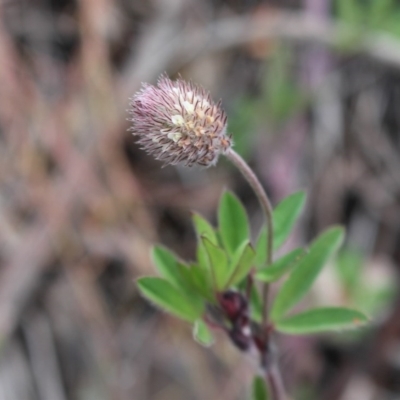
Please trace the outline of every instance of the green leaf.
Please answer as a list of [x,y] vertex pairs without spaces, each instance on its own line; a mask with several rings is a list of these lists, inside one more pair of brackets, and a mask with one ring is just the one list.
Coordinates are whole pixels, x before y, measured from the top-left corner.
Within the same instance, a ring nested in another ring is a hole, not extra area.
[[323,332],[338,331],[358,328],[368,322],[367,317],[362,313],[358,311],[350,309],[338,307],[326,307],[309,310],[280,320],[275,323],[275,329],[283,333],[300,335],[303,334],[309,334]]
[[180,275],[185,283],[185,286],[183,292],[194,301],[196,301],[196,295],[206,299],[213,304],[216,301],[211,281],[208,276],[208,272],[203,269],[199,266],[195,264],[189,266],[179,263],[178,264],[178,268]]
[[[193,289],[198,293],[196,294],[210,299],[210,290],[206,290],[211,286],[206,284],[204,273],[202,278],[201,276],[201,272],[190,268],[177,260],[175,255],[166,248],[159,246],[154,246],[152,253],[152,258],[161,276],[171,283],[176,288],[185,294],[191,296],[193,302],[195,301],[199,302],[200,300],[193,294],[192,296]],[[194,276],[196,272],[198,276]]]
[[154,277],[142,277],[137,280],[137,284],[140,291],[143,295],[145,297],[156,305],[180,318],[193,323],[196,319],[200,318],[204,310],[204,304],[193,303],[190,299],[177,289],[170,283],[162,278]]
[[193,335],[196,341],[200,344],[206,347],[210,347],[214,342],[214,339],[212,334],[203,320],[199,319],[195,322],[193,329]]
[[218,246],[218,242],[216,234],[214,229],[208,221],[204,219],[201,215],[197,213],[193,213],[192,217],[195,229],[198,239],[199,239],[203,236],[207,237],[207,239],[213,244]]
[[[273,246],[276,250],[285,242],[304,207],[306,197],[304,192],[300,191],[289,196],[282,200],[273,211],[273,218],[274,240]],[[267,259],[267,229],[264,224],[257,239],[256,250],[256,257],[255,262],[257,269],[265,266]]]
[[214,229],[203,217],[196,213],[193,213],[192,217],[198,241],[197,242],[197,260],[200,267],[204,270],[209,272],[209,261],[207,252],[201,240],[201,237],[206,237],[213,245],[218,245],[218,240]]
[[279,248],[286,240],[292,230],[295,223],[303,209],[305,203],[306,197],[305,192],[301,191],[293,194],[287,197],[280,202],[273,212],[274,239],[274,243],[273,245],[274,249]]
[[354,294],[356,289],[362,281],[361,276],[362,270],[363,258],[361,253],[355,250],[345,249],[339,253],[335,264],[337,273],[340,280],[348,294]]
[[177,265],[178,263],[176,257],[172,252],[165,248],[161,246],[155,246],[152,250],[152,259],[157,269],[161,276],[167,280],[177,288],[182,288],[182,283],[179,277],[179,273]]
[[222,241],[229,255],[233,255],[237,249],[245,240],[249,240],[249,226],[246,211],[238,198],[230,192],[226,191],[222,196],[219,207],[218,214],[219,227]]
[[214,281],[215,287],[218,291],[219,290],[223,289],[226,282],[230,274],[228,262],[228,258],[225,252],[219,247],[211,243],[206,237],[202,237],[201,240],[207,252],[209,259],[210,272]]
[[333,227],[322,233],[310,246],[309,253],[304,256],[285,282],[275,298],[271,312],[271,318],[274,322],[279,319],[304,297],[317,277],[324,265],[337,250],[340,246],[344,237],[344,230],[340,227]]
[[358,0],[337,0],[337,7],[338,17],[346,22],[350,24],[354,24],[356,25],[361,23],[363,19],[364,15],[364,8],[360,6],[360,5]]
[[298,248],[281,257],[275,261],[269,266],[259,269],[255,276],[255,279],[265,282],[274,282],[281,278],[283,275],[295,267],[300,261],[305,252],[302,248]]
[[255,262],[256,267],[259,268],[264,267],[267,261],[267,228],[265,224],[262,227],[258,237],[255,249],[256,253]]
[[373,28],[379,29],[386,26],[388,21],[392,15],[396,10],[394,0],[380,0],[378,1],[371,1],[368,12],[369,25]]
[[250,243],[246,241],[238,248],[233,257],[229,269],[230,273],[230,277],[225,283],[224,288],[227,288],[231,286],[235,286],[236,284],[240,283],[249,272],[252,267],[255,256],[255,252]]
[[261,296],[256,286],[254,284],[251,289],[250,298],[250,311],[252,320],[257,321],[255,322],[261,323],[262,319],[263,306]]
[[208,271],[210,270],[208,255],[204,245],[201,240],[200,238],[197,243],[196,257],[199,265],[203,270]]
[[251,399],[254,400],[268,400],[269,396],[268,397],[268,392],[263,378],[259,376],[256,376],[253,381],[252,386],[252,394]]

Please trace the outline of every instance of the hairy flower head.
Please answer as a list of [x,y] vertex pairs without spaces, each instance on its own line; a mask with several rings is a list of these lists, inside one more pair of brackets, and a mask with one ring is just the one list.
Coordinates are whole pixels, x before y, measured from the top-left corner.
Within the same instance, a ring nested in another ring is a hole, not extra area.
[[131,128],[133,135],[138,136],[138,143],[149,153],[168,164],[176,164],[181,163],[188,166],[196,164],[203,166],[213,165],[217,162],[219,155],[225,153],[232,145],[231,137],[226,134],[227,117],[221,106],[221,102],[214,103],[207,91],[191,82],[186,82],[180,79],[172,82],[167,76],[162,75],[155,86],[143,84],[141,90],[131,98],[130,107],[131,120],[133,124]]

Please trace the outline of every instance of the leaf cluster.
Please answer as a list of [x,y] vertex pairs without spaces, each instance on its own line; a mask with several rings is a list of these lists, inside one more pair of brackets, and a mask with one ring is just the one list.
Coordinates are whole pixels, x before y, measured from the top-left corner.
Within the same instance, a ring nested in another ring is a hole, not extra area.
[[[340,226],[335,226],[323,232],[306,248],[294,249],[274,260],[271,265],[267,265],[267,230],[263,227],[254,246],[251,242],[248,218],[242,203],[235,195],[227,191],[222,196],[218,210],[218,227],[214,228],[208,221],[195,212],[192,217],[197,237],[196,261],[192,262],[184,262],[166,248],[157,245],[153,250],[152,257],[155,265],[161,277],[143,277],[138,280],[138,287],[143,295],[157,306],[174,315],[193,324],[195,337],[202,345],[210,345],[213,341],[212,335],[208,328],[211,324],[207,317],[207,311],[210,307],[218,307],[219,295],[229,290],[243,291],[253,281],[268,284],[285,279],[273,301],[269,316],[271,324],[276,331],[288,334],[306,334],[355,328],[365,323],[367,319],[363,314],[355,310],[337,307],[327,307],[308,310],[293,315],[291,311],[306,295],[324,266],[334,255],[342,244],[344,237],[344,231]],[[305,203],[305,193],[297,192],[282,200],[273,211],[274,251],[281,247],[292,231]],[[260,323],[263,304],[257,285],[252,285],[249,295],[250,312],[252,320]]]
[[398,23],[400,16],[400,8],[398,4],[395,0],[336,0],[335,5],[336,15],[338,19],[344,21],[348,26],[354,30],[355,36],[353,34],[353,39],[361,39],[363,34],[373,31],[385,32],[396,37],[400,37],[400,28]]

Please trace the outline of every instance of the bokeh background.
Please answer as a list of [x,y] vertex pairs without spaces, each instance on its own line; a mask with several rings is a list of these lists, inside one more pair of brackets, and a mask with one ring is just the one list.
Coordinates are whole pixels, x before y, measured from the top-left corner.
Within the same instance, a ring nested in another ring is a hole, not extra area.
[[181,258],[194,258],[195,237],[190,218],[191,209],[199,212],[214,222],[218,199],[225,187],[235,191],[247,207],[255,236],[263,219],[254,196],[233,166],[223,160],[213,169],[164,167],[141,151],[128,131],[128,98],[145,82],[153,83],[162,72],[196,81],[208,88],[216,99],[221,98],[229,117],[229,131],[234,134],[235,146],[257,172],[274,204],[292,192],[304,188],[308,194],[306,211],[285,249],[308,243],[312,237],[332,223],[345,224],[348,234],[343,250],[318,281],[304,304],[342,304],[357,307],[371,315],[370,328],[351,335],[280,338],[280,363],[287,386],[296,400],[400,400],[400,1],[391,0],[1,0],[0,9],[0,400],[247,400],[253,368],[223,336],[217,334],[217,344],[206,350],[194,342],[188,325],[158,311],[141,298],[134,283],[136,277],[155,273],[148,251],[157,241],[172,248]]

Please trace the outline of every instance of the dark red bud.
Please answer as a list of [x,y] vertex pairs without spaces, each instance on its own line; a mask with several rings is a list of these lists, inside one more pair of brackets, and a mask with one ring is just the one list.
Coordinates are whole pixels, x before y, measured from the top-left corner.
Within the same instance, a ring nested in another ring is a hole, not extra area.
[[228,318],[231,322],[235,322],[238,318],[246,315],[248,306],[247,301],[241,293],[232,291],[226,291],[219,296],[219,302],[222,309]]
[[236,329],[232,329],[229,333],[229,335],[232,341],[240,350],[244,351],[248,350],[251,344],[251,337],[245,334],[242,330]]

